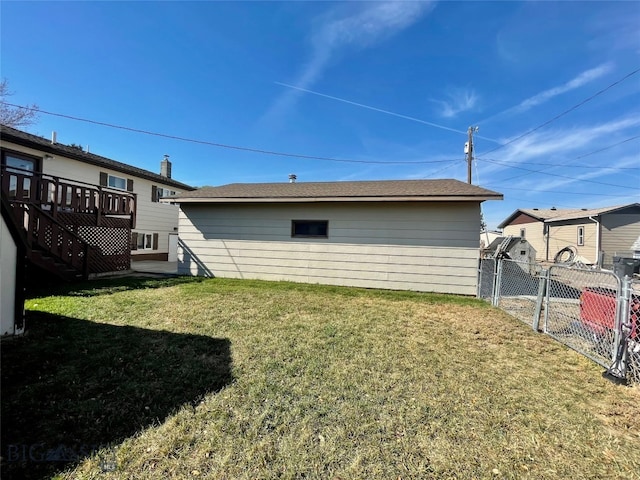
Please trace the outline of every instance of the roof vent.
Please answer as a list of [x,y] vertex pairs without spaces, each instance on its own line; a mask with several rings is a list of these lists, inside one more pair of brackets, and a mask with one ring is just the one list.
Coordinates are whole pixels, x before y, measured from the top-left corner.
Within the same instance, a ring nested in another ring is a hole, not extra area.
[[538,208],[533,208],[534,211],[538,211],[540,209]]
[[581,208],[582,211],[586,211],[589,209],[585,208]]
[[297,175],[295,174],[289,174],[288,179],[289,177],[289,183],[295,183],[297,179]]
[[51,140],[51,144],[56,144],[57,142],[57,133],[56,131],[52,131]]
[[558,209],[554,206],[552,206],[551,209],[551,211],[555,211]]

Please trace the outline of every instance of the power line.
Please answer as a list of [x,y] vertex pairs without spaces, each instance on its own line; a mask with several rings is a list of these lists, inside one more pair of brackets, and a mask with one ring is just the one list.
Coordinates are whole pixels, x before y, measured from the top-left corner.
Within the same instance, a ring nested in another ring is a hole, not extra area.
[[[614,167],[591,165],[577,165],[573,163],[565,163],[561,164],[553,163],[543,163],[527,162],[527,165],[534,165],[558,167],[565,167],[569,166],[583,169],[587,168],[600,169],[623,170],[638,170],[638,167]],[[631,141],[640,138],[640,134],[635,136],[634,136],[618,142],[599,149],[573,158],[570,162],[584,158],[600,152],[605,151],[614,147]],[[496,159],[480,159],[491,161],[495,163],[500,163],[506,166],[510,166],[510,164]]]
[[431,177],[434,175],[439,174],[439,173],[449,169],[450,167],[454,166],[454,162],[455,163],[462,161],[458,159],[451,162],[444,167],[434,172],[430,172],[426,178]]
[[580,159],[609,149],[624,143],[631,141],[635,139],[640,138],[640,134],[629,138],[603,148],[591,152],[574,158],[574,160]]
[[[562,178],[578,181],[591,183],[622,188],[637,190],[637,187],[632,187],[628,186],[596,181],[595,180],[581,179],[574,177],[546,172],[547,171],[531,170],[526,168],[513,165],[507,165],[508,168],[512,168],[522,170],[533,173],[540,173],[544,175],[552,176]],[[503,164],[493,161],[485,159],[484,161],[500,165],[504,165]]]
[[[600,169],[621,170],[628,170],[637,171],[638,167],[616,167],[576,165],[571,163],[560,164],[546,163],[534,163],[528,162],[528,165],[539,165],[557,167],[565,167],[569,166],[583,169],[586,168]],[[640,135],[634,136],[616,143],[592,152],[575,157],[572,161],[580,159],[609,149],[624,143],[640,138]],[[519,178],[536,173],[545,173],[545,170],[530,170],[525,173],[502,179],[499,181],[504,182]],[[493,163],[503,165],[509,168],[518,168],[509,164],[509,163],[494,159],[481,159]]]
[[587,98],[577,104],[536,127],[503,144],[496,147],[484,153],[480,156],[489,154],[521,139],[559,119],[563,116],[575,110],[605,92],[632,76],[640,72],[640,67],[626,75],[622,78]]
[[[585,193],[581,192],[572,192],[556,191],[551,192],[555,194],[572,195],[592,196],[615,197],[620,197],[620,194],[606,194],[589,192]],[[502,190],[516,190],[522,192],[523,188],[507,187],[496,187]],[[481,186],[484,188],[488,188],[490,186],[495,184],[497,182],[490,182]]]
[[268,155],[311,160],[317,160],[348,163],[371,164],[420,164],[451,163],[454,159],[423,161],[384,161],[362,160],[346,159],[273,151],[214,142],[194,139],[173,135],[155,132],[83,118],[34,108],[26,107],[2,101],[1,103],[4,105],[49,115],[88,123],[142,134],[186,142],[216,147],[236,150]]
[[[621,170],[637,171],[639,167],[611,167],[607,166],[587,165],[566,164],[544,163],[531,162],[527,162],[527,165],[534,166],[566,167],[568,166],[577,168],[582,169],[599,169],[620,171]],[[481,160],[485,160],[508,167],[512,165],[507,162],[491,158],[493,159],[479,159]]]
[[[419,123],[433,127],[465,135],[467,135],[467,132],[458,130],[445,126],[423,120],[413,117],[401,114],[375,107],[359,103],[345,99],[325,94],[300,87],[276,81],[275,84],[299,91],[315,95],[326,98],[356,106],[378,112]],[[499,143],[497,140],[485,137],[477,136],[495,143]]]

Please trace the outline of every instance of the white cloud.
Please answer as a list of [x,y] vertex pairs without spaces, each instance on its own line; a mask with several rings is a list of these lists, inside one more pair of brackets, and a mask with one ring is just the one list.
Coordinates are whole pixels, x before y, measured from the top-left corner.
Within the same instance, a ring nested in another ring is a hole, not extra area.
[[[435,2],[420,2],[390,1],[386,2],[360,3],[348,4],[349,13],[345,13],[345,8],[341,5],[331,10],[328,14],[317,20],[310,37],[313,50],[308,61],[292,83],[303,89],[313,84],[336,57],[350,50],[368,48],[396,34],[412,25],[433,8]],[[292,90],[284,93],[276,100],[264,117],[271,118],[279,116],[291,106],[300,93]]]
[[448,94],[449,100],[432,100],[433,102],[438,103],[441,107],[440,115],[446,118],[451,118],[463,112],[472,110],[476,105],[478,101],[478,96],[473,90],[467,89],[455,89]]
[[[324,57],[323,52],[337,50],[349,46],[360,47],[367,47],[379,42],[415,23],[425,12],[434,5],[430,2],[414,2],[393,1],[367,4],[365,8],[351,15],[339,17],[325,22],[313,33],[312,40],[317,56]],[[340,14],[335,10],[330,13],[336,18]]]
[[[636,166],[638,165],[638,155],[628,156],[613,163],[606,166],[610,168],[599,169],[578,175],[563,174],[573,178],[559,178],[552,180],[546,180],[543,182],[538,181],[534,183],[530,180],[524,180],[513,185],[514,188],[522,188],[523,192],[530,194],[553,191],[561,187],[565,187],[586,180],[598,179],[611,174],[612,172],[611,168],[622,168]],[[625,183],[622,179],[619,183]],[[550,179],[550,177],[545,178]]]
[[561,85],[549,89],[535,95],[525,100],[512,109],[516,112],[519,113],[541,104],[559,95],[581,87],[606,74],[612,69],[612,65],[607,63],[583,72],[571,80]]
[[[611,143],[611,135],[640,126],[640,115],[635,115],[596,125],[570,129],[558,129],[551,131],[536,132],[508,145],[495,154],[495,158],[499,158],[501,163],[507,163],[517,165],[536,158],[548,161],[549,157],[560,158],[564,155],[578,154],[580,152],[584,152],[586,148],[597,148],[595,145],[604,138]],[[483,169],[485,174],[492,171],[501,170],[508,167],[492,164]],[[482,152],[477,156],[482,161]],[[510,140],[506,138],[505,143]]]
[[542,104],[558,96],[581,87],[601,77],[610,72],[613,68],[612,63],[606,63],[582,72],[572,79],[562,84],[543,91],[524,100],[518,104],[493,115],[481,121],[475,123],[481,124],[485,124],[490,120],[506,115],[522,113]]

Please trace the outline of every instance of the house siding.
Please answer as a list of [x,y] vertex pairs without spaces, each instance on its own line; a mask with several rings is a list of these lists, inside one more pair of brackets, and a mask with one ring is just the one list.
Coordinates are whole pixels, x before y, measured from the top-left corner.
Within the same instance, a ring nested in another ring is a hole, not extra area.
[[[546,255],[546,241],[544,233],[544,224],[538,220],[532,219],[527,223],[510,224],[503,229],[503,236],[512,236],[519,237],[521,229],[525,228],[525,238],[536,251],[536,260],[542,261],[547,260]],[[524,215],[522,217],[532,218]]]
[[[168,188],[173,191],[177,191],[175,187],[130,175],[114,170],[82,162],[59,155],[54,155],[54,158],[45,158],[42,162],[42,173],[49,175],[69,179],[94,185],[100,185],[100,174],[105,173],[123,178],[133,182],[133,193],[137,194],[136,203],[136,226],[131,231],[151,234],[158,233],[158,249],[134,250],[131,253],[133,261],[136,256],[145,256],[149,254],[160,254],[165,257],[168,253],[168,235],[174,232],[178,225],[178,206],[169,204],[151,201],[153,186]],[[42,158],[44,154],[39,150],[3,141],[3,147],[13,151]]]
[[[553,224],[549,225],[549,260],[554,260],[556,254],[565,247],[570,246],[575,248],[579,256],[584,257],[587,261],[584,263],[596,263],[598,255],[596,251],[597,245],[597,227],[595,223],[590,221],[586,224],[583,219],[564,222],[561,224]],[[584,246],[577,246],[577,235],[579,226],[584,227]]]
[[[358,204],[337,203],[325,204],[285,204],[203,205],[183,204],[179,219],[179,234],[178,269],[183,274],[290,281],[376,288],[402,289],[473,295],[476,291],[478,258],[479,204],[474,202],[394,203],[380,203]],[[329,220],[328,238],[291,238],[291,220]]]
[[601,248],[605,251],[603,262],[604,266],[612,266],[614,255],[626,257],[632,257],[633,253],[631,247],[638,237],[640,237],[640,213],[632,214],[619,214],[614,213],[603,215],[601,220],[602,228],[602,233]]

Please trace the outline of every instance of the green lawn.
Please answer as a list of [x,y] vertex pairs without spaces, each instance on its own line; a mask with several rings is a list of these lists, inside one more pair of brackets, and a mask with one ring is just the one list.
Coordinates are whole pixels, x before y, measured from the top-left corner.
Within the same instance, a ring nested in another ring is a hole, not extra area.
[[137,478],[290,479],[561,478],[640,478],[640,390],[611,384],[601,377],[601,368],[485,303],[462,297],[252,281],[178,278],[166,280],[134,279],[88,283],[27,301],[29,335],[2,343],[2,478]]

